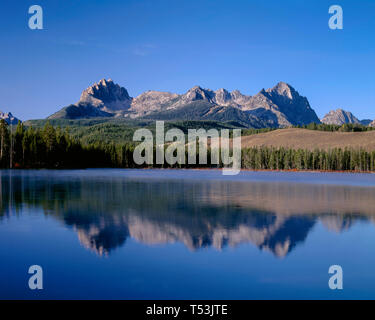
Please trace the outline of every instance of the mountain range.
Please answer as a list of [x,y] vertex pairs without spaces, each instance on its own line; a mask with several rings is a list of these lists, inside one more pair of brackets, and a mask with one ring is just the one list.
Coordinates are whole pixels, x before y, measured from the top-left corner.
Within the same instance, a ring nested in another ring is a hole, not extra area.
[[[284,82],[280,82],[271,89],[263,89],[253,96],[243,94],[237,90],[229,91],[223,88],[217,90],[205,89],[199,86],[195,86],[183,94],[155,91],[147,91],[136,97],[131,97],[126,89],[110,80],[103,79],[90,86],[82,92],[80,99],[76,103],[69,105],[51,115],[46,119],[79,119],[102,118],[146,119],[151,120],[211,120],[224,122],[229,121],[236,125],[254,128],[277,127],[284,127],[314,123],[341,125],[349,123],[375,127],[375,121],[368,119],[360,120],[350,112],[342,109],[332,110],[321,119],[318,118],[315,112],[311,107],[307,98],[301,95],[290,85]],[[9,124],[17,124],[19,120],[10,113],[4,113],[0,111],[0,119],[4,119]]]
[[284,82],[280,82],[275,86],[267,90],[263,89],[257,94],[253,96],[247,96],[236,90],[230,92],[225,89],[220,89],[215,91],[195,86],[183,94],[153,91],[147,91],[134,98],[129,95],[128,91],[111,80],[102,79],[82,92],[80,99],[77,103],[70,105],[51,115],[48,119],[72,119],[104,117],[145,118],[159,120],[203,120],[234,121],[242,125],[255,128],[268,127],[284,127],[292,125],[304,125],[312,122],[321,123],[315,112],[311,107],[306,97],[301,96],[293,87]]

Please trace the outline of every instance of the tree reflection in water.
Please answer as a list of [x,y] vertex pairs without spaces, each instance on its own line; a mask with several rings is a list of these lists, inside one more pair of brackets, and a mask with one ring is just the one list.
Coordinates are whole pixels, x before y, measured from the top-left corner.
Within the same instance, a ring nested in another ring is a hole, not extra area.
[[14,215],[21,214],[24,207],[41,210],[44,214],[60,220],[77,232],[80,243],[85,247],[101,255],[107,255],[114,249],[125,244],[126,240],[131,237],[142,243],[151,245],[180,242],[193,251],[205,247],[214,247],[220,250],[226,246],[236,246],[242,243],[251,243],[263,250],[271,251],[275,256],[284,257],[299,244],[303,242],[318,220],[331,231],[340,232],[349,228],[357,220],[373,220],[375,215],[375,188],[311,184],[233,181],[146,179],[113,174],[109,170],[107,175],[94,170],[89,174],[85,171],[23,171],[1,171],[0,196],[0,220]]

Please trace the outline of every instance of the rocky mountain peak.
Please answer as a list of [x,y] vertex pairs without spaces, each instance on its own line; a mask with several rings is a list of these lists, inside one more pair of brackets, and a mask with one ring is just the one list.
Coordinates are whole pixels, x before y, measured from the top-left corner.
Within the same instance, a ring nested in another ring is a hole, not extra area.
[[247,110],[257,110],[258,116],[262,111],[263,117],[270,117],[270,111],[274,114],[271,126],[279,126],[283,127],[293,125],[308,124],[313,122],[320,123],[319,119],[314,111],[311,107],[306,97],[300,96],[298,92],[290,85],[284,82],[280,82],[275,86],[267,90],[263,89],[256,95],[252,97],[250,103],[248,103]]
[[88,105],[99,108],[103,111],[111,113],[121,110],[129,109],[132,99],[129,95],[127,90],[123,87],[116,84],[110,79],[101,79],[100,81],[92,85],[82,92],[81,97],[78,103],[80,105]]
[[154,91],[150,90],[141,94],[132,100],[130,111],[132,112],[132,117],[135,113],[136,116],[149,114],[148,113],[164,109],[173,101],[180,96],[174,93],[166,92]]
[[234,98],[243,97],[243,94],[238,90],[233,90],[231,93],[232,97]]
[[98,99],[105,103],[108,102],[128,100],[131,99],[126,89],[116,84],[110,79],[106,80],[107,79],[103,79],[98,82],[84,90],[81,96],[81,100],[87,98],[87,96],[91,96],[96,99]]
[[360,122],[352,113],[339,108],[340,109],[332,110],[324,116],[324,118],[320,121],[326,124],[342,125],[348,123],[360,123]]
[[20,120],[13,116],[11,112],[5,113],[1,111],[0,112],[0,119],[1,119],[5,120],[8,124],[17,125]]
[[231,93],[229,93],[226,89],[222,88],[215,91],[215,97],[216,103],[220,104],[224,104],[228,102],[229,101],[231,101],[233,97],[232,97]]
[[113,80],[109,78],[107,81],[105,78],[104,78],[100,80],[99,83],[105,86],[109,84],[113,83]]
[[217,94],[221,94],[230,95],[230,94],[226,89],[222,88],[219,89],[214,92]]
[[206,89],[204,89],[199,86],[195,86],[189,90],[188,91],[187,93],[183,95],[183,100],[186,101],[207,100],[205,101],[211,102],[213,101],[214,95],[215,95],[213,91]]
[[272,88],[266,90],[264,91],[271,94],[275,94],[286,97],[290,99],[293,99],[296,94],[298,95],[298,94],[293,87],[288,84],[284,82],[279,82],[277,85]]

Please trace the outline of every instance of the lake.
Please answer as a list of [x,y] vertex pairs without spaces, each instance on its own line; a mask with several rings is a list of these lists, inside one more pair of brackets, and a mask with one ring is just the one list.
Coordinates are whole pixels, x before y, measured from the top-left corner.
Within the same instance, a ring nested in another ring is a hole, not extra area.
[[[223,176],[219,170],[140,170],[95,169],[91,170],[0,170],[0,177],[0,299],[375,299],[375,174],[284,172],[256,172],[244,171],[236,176]],[[343,290],[331,290],[328,285],[330,265],[340,265],[343,270]],[[43,270],[43,290],[30,290],[28,268],[32,265],[40,265]]]

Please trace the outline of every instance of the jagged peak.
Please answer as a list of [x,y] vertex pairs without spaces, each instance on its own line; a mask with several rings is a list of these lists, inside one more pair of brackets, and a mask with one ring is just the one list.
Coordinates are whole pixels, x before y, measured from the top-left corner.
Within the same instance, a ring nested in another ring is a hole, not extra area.
[[105,87],[111,85],[115,84],[114,83],[113,80],[109,78],[110,79],[106,79],[104,78],[100,80],[96,85],[100,85]]
[[334,110],[330,110],[326,115],[337,114],[341,114],[352,115],[353,117],[353,113],[349,111],[347,111],[341,108],[338,108]]
[[206,100],[210,101],[215,94],[214,91],[213,91],[209,89],[204,89],[201,87],[197,85],[187,91],[187,92],[184,96],[185,99],[192,100]]
[[215,91],[214,92],[215,95],[226,97],[230,98],[231,97],[231,93],[227,90],[223,88],[221,88]]
[[102,84],[106,84],[112,82],[113,82],[113,80],[109,78],[110,79],[106,79],[104,78],[100,80],[99,83]]
[[291,99],[293,98],[293,96],[296,92],[294,88],[292,86],[285,82],[280,81],[280,82],[276,83],[278,84],[272,88],[265,90],[268,93],[276,93],[280,95],[286,96]]
[[206,89],[204,89],[200,86],[198,85],[196,85],[194,86],[187,91],[189,92],[193,92],[202,91],[206,91]]
[[82,92],[81,100],[87,100],[87,97],[90,96],[94,98],[102,100],[104,102],[108,101],[123,100],[127,100],[131,99],[126,89],[115,83],[114,83],[112,79],[104,79],[104,78],[90,86]]
[[6,116],[13,117],[13,116],[11,112],[4,112],[0,110],[0,116]]
[[231,92],[231,93],[235,95],[244,95],[237,89],[236,89]]
[[4,112],[0,111],[0,119],[6,120],[5,121],[9,124],[10,124],[14,125],[18,123],[19,119],[13,116],[11,112]]
[[340,108],[335,109],[337,110],[332,110],[327,113],[322,119],[321,121],[324,123],[328,124],[332,124],[341,125],[347,123],[360,123],[359,119],[354,116],[351,112],[344,110]]
[[219,88],[219,89],[214,92],[216,93],[229,93],[229,91],[224,88]]
[[11,112],[4,112],[0,110],[0,115],[8,116],[12,117],[13,116]]
[[330,110],[327,114],[327,115],[330,114],[335,114],[342,113],[340,114],[348,113],[352,113],[341,108],[337,108],[337,109]]
[[103,78],[91,85],[85,90],[87,90],[91,88],[95,88],[112,87],[120,87],[121,89],[121,86],[115,83],[114,82],[111,78],[107,79]]

